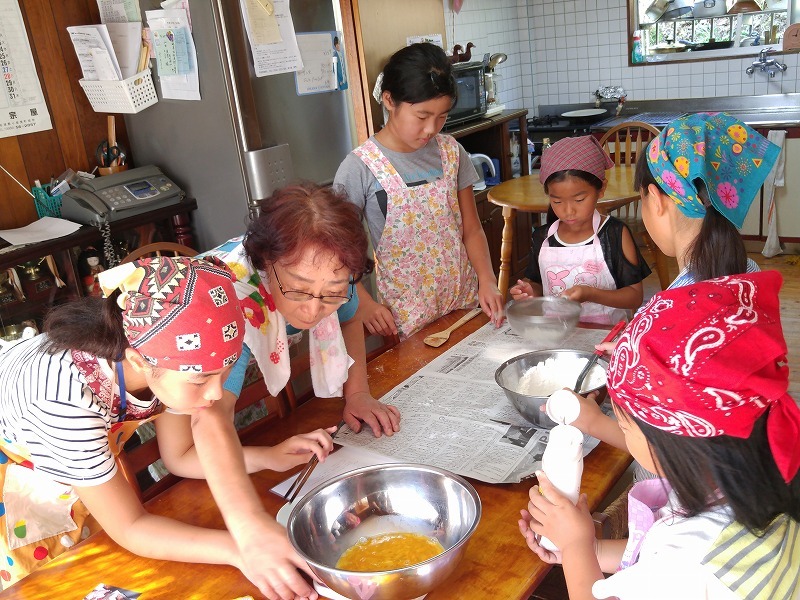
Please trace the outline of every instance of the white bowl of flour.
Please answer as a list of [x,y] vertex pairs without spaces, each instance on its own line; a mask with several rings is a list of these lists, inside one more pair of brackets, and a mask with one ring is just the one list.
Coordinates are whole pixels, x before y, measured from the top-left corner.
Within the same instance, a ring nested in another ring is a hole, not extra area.
[[[531,352],[517,356],[505,362],[496,370],[495,377],[496,381],[522,416],[535,425],[549,429],[557,424],[547,416],[544,410],[548,397],[557,390],[564,388],[573,388],[580,373],[592,356],[592,352],[562,349],[563,350],[546,350]],[[608,364],[604,358],[600,358],[585,379],[580,393],[584,395],[602,388],[606,385],[606,372]]]

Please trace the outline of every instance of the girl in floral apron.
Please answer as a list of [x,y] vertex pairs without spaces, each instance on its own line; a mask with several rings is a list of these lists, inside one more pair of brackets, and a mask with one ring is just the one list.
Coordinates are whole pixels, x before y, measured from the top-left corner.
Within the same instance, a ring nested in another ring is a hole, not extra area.
[[[708,280],[657,293],[634,318],[619,339],[609,364],[608,389],[628,449],[637,461],[664,479],[638,482],[629,493],[629,540],[596,540],[585,496],[574,506],[542,473],[518,524],[528,546],[545,562],[563,564],[570,597],[669,600],[677,598],[721,600],[800,599],[800,571],[797,567],[800,546],[800,454],[796,449],[800,428],[800,409],[788,392],[787,346],[782,333],[779,294],[783,278],[774,270]],[[563,550],[552,553],[538,545],[542,534]]]
[[472,187],[478,177],[464,148],[450,136],[439,133],[456,98],[457,90],[450,62],[442,49],[432,44],[418,43],[399,50],[390,59],[376,85],[376,100],[383,104],[388,118],[384,128],[347,156],[337,172],[334,183],[343,186],[350,201],[363,209],[375,251],[377,286],[383,305],[372,299],[360,283],[357,287],[360,301],[359,315],[371,333],[408,337],[430,322],[454,310],[479,306],[498,326],[502,320],[503,302],[491,264],[487,242],[477,212]]
[[[221,263],[197,259],[160,257],[127,263],[99,275],[106,299],[90,297],[54,308],[45,322],[45,334],[20,343],[0,353],[0,479],[3,493],[0,514],[0,581],[5,588],[101,527],[119,544],[143,556],[161,559],[234,565],[244,570],[247,564],[243,555],[252,549],[232,532],[199,528],[147,513],[115,463],[115,456],[139,423],[156,418],[157,437],[186,436],[190,417],[198,421],[221,399],[223,382],[241,353],[245,319],[236,297],[231,272]],[[284,469],[306,461],[312,451],[322,458],[333,448],[327,432],[318,430],[270,448],[248,448],[243,452],[248,465]],[[175,440],[160,446],[164,462],[179,476],[204,477],[201,439],[195,437],[196,451],[185,451]],[[314,593],[298,573],[295,593],[304,597]],[[281,528],[276,526],[270,544],[289,547]],[[283,559],[294,567],[304,564],[291,550]],[[258,585],[268,596],[273,587],[260,581]],[[251,518],[251,527],[259,529],[257,518]],[[275,565],[263,565],[265,573]]]
[[508,291],[515,300],[539,296],[561,296],[582,303],[581,320],[605,324],[615,323],[640,306],[643,298],[642,282],[651,272],[639,251],[627,226],[614,217],[600,215],[595,206],[605,191],[606,182],[605,171],[613,166],[613,162],[593,136],[561,139],[543,153],[539,177],[550,200],[551,209],[557,218],[556,222],[534,229],[531,254],[526,276]]

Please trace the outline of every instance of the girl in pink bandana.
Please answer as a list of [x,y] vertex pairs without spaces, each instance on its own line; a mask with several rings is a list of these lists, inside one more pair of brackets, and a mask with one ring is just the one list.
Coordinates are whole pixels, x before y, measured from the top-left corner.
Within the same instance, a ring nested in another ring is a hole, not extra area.
[[[787,347],[781,331],[778,293],[782,278],[774,271],[708,280],[659,293],[639,312],[621,336],[610,362],[608,388],[628,448],[635,459],[664,479],[639,482],[629,494],[629,540],[597,540],[585,496],[575,505],[558,492],[541,472],[518,525],[529,547],[545,562],[563,564],[571,600],[603,598],[663,600],[701,598],[715,600],[800,598],[800,572],[797,567],[800,548],[800,451],[800,410],[788,391]],[[562,550],[550,553],[539,544],[540,535],[550,539]]]
[[651,272],[641,255],[626,225],[614,217],[600,215],[596,208],[597,202],[602,198],[606,185],[605,171],[613,166],[611,159],[592,136],[562,139],[543,152],[540,179],[550,199],[550,206],[557,220],[533,230],[531,255],[525,278],[509,289],[513,300],[542,296],[560,296],[582,303],[581,320],[607,324],[616,322],[641,305],[643,295],[642,282]]
[[[275,589],[293,590],[293,596],[316,598],[316,593],[297,571],[309,568],[290,545],[284,529],[265,512],[253,489],[226,484],[239,472],[251,484],[245,473],[266,469],[285,470],[307,461],[312,452],[323,461],[333,447],[328,429],[295,436],[274,447],[241,447],[223,400],[223,385],[242,351],[245,319],[237,300],[232,272],[212,259],[158,257],[129,263],[100,273],[99,282],[108,298],[89,297],[55,308],[45,320],[45,333],[0,353],[0,557],[0,587],[7,587],[100,528],[129,551],[149,558],[234,565],[271,598]],[[154,418],[162,458],[170,472],[183,477],[207,479],[229,530],[210,530],[147,513],[114,459],[137,426]]]

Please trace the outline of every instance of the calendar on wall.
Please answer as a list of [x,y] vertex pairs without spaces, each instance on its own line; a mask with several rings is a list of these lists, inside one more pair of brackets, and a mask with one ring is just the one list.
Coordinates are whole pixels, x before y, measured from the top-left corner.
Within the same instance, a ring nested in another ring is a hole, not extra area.
[[0,72],[2,76],[2,85],[0,91],[0,138],[19,135],[52,129],[51,120],[40,84],[21,12],[17,0],[0,0]]

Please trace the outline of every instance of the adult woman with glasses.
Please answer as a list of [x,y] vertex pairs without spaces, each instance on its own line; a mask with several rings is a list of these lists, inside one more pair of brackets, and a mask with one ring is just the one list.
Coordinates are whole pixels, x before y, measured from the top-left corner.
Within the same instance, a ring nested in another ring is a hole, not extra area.
[[[358,300],[354,285],[372,268],[372,261],[367,258],[367,240],[358,209],[330,188],[307,183],[280,189],[262,203],[260,216],[251,223],[244,237],[234,239],[207,253],[222,259],[237,275],[236,289],[246,317],[244,352],[241,361],[249,360],[251,351],[255,357],[270,393],[276,395],[290,380],[289,348],[298,338],[301,331],[308,330],[312,383],[317,397],[345,397],[344,419],[352,430],[359,431],[363,420],[375,436],[390,435],[399,430],[400,413],[394,406],[381,404],[370,393],[367,379],[365,342],[362,322],[356,315]],[[241,391],[243,372],[242,377],[229,377],[225,389],[235,396]]]

